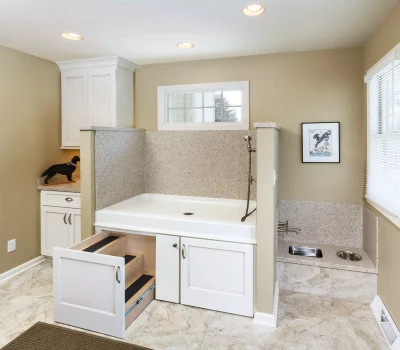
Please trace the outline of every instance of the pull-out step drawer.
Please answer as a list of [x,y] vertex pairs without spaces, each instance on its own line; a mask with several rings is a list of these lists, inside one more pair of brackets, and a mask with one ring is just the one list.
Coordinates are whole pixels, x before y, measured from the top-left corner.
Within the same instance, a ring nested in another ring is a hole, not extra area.
[[154,298],[155,292],[155,237],[136,235],[124,235],[107,232],[102,232],[68,249],[60,248],[55,248],[53,257],[54,279],[54,321],[121,338],[124,338],[125,330]]

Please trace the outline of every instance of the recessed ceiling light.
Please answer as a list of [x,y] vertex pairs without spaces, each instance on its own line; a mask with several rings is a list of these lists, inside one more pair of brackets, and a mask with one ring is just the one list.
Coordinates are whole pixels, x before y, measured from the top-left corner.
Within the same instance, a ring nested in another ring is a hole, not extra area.
[[253,4],[248,6],[243,9],[243,13],[248,16],[256,16],[262,14],[265,10],[265,8],[261,5],[257,4]]
[[193,43],[185,42],[181,42],[177,44],[178,47],[184,49],[190,49],[194,47],[194,44]]
[[63,33],[62,32],[61,36],[66,39],[73,40],[83,40],[83,37],[78,34],[67,32]]

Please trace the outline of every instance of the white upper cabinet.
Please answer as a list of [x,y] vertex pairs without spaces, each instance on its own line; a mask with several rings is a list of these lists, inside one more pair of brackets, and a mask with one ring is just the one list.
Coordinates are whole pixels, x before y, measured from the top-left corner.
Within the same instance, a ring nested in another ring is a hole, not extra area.
[[80,129],[93,126],[106,127],[133,127],[134,120],[133,103],[134,94],[133,87],[133,74],[137,65],[120,57],[113,57],[89,59],[61,62],[57,63],[61,69],[62,79],[62,148],[69,149],[76,149],[80,147]]

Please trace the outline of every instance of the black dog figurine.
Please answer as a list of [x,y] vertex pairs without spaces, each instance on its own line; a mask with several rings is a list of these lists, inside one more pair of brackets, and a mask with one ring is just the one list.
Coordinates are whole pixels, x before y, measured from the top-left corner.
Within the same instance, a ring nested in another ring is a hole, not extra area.
[[74,156],[71,160],[70,162],[62,164],[58,164],[50,166],[40,177],[47,176],[44,183],[48,184],[48,180],[57,174],[66,175],[68,180],[68,181],[72,181],[72,175],[75,170],[76,170],[77,164],[80,160],[79,156]]

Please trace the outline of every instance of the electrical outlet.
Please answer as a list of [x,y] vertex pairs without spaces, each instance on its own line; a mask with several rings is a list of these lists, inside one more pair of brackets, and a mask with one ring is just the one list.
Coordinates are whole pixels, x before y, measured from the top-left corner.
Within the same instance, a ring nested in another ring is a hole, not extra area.
[[8,253],[9,253],[16,250],[16,239],[11,239],[13,240],[9,240],[8,243]]

